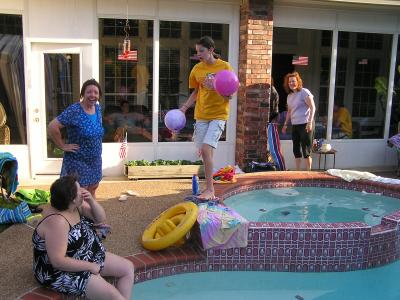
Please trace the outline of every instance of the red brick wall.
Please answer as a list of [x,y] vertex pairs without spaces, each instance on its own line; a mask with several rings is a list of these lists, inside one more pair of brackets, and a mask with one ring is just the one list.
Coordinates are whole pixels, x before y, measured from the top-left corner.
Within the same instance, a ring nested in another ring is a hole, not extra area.
[[266,126],[268,121],[269,107],[269,93],[271,77],[272,55],[272,41],[273,25],[272,16],[273,0],[245,0],[241,6],[240,24],[239,77],[241,84],[238,94],[237,127],[236,152],[236,161],[242,168],[246,166],[249,161],[260,159],[265,161],[267,145]]

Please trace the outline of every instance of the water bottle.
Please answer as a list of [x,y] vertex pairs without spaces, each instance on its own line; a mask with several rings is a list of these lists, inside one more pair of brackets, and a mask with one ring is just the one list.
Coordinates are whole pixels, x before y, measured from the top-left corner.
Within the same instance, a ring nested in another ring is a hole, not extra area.
[[194,174],[192,178],[192,194],[194,195],[198,195],[199,193],[199,178],[198,176]]

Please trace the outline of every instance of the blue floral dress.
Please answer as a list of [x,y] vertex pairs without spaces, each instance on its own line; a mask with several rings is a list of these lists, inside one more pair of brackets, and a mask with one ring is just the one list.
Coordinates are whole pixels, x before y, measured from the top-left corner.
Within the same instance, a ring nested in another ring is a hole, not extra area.
[[[32,238],[33,246],[33,270],[36,280],[41,284],[54,290],[62,293],[71,294],[75,296],[84,296],[85,294],[88,281],[91,275],[90,271],[69,272],[56,269],[51,265],[46,248],[45,241],[37,232],[35,228]],[[66,256],[79,260],[94,262],[98,264],[103,268],[105,259],[105,249],[93,227],[93,222],[89,219],[85,217],[81,217],[80,221],[73,226],[68,222],[70,229],[68,236],[68,240]],[[55,214],[51,214],[46,217],[38,224],[36,229],[46,218]]]
[[94,115],[87,115],[79,102],[71,105],[62,112],[57,118],[60,123],[67,128],[67,144],[78,144],[81,148],[75,152],[65,152],[61,172],[61,176],[70,175],[76,175],[81,186],[85,187],[96,184],[102,179],[102,138],[104,134],[104,130],[102,126],[101,107],[96,103]]

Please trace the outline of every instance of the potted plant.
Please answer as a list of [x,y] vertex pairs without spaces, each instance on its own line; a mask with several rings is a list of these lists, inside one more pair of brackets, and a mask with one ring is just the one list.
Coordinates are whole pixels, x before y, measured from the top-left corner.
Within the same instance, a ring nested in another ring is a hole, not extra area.
[[134,160],[128,161],[125,165],[125,174],[129,179],[152,178],[191,178],[195,173],[200,177],[204,177],[204,168],[201,160],[193,162],[188,160],[167,160],[159,159],[154,161],[142,160]]

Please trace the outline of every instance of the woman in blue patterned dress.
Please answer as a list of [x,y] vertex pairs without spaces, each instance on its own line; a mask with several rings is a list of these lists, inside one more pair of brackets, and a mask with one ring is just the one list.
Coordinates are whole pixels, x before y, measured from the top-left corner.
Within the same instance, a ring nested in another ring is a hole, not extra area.
[[[101,108],[98,102],[102,94],[100,85],[95,79],[91,79],[84,82],[80,93],[81,101],[73,104],[68,107],[58,116],[49,123],[48,128],[48,133],[50,137],[58,147],[64,151],[64,156],[62,165],[61,176],[68,175],[72,175],[77,176],[80,185],[86,189],[95,197],[95,192],[102,177],[102,139],[104,134],[104,130],[102,126],[102,119]],[[61,129],[65,127],[67,131],[67,141],[62,140]]]
[[[50,188],[51,198],[51,205],[43,214],[43,219],[37,226],[32,236],[33,248],[33,270],[36,280],[42,285],[61,293],[69,294],[75,296],[85,296],[90,299],[130,299],[134,280],[134,271],[132,263],[126,259],[106,251],[100,239],[95,230],[95,226],[105,221],[105,211],[86,189],[82,189],[74,176],[65,176],[56,180]],[[116,287],[106,281],[102,276],[111,276],[116,278]]]

